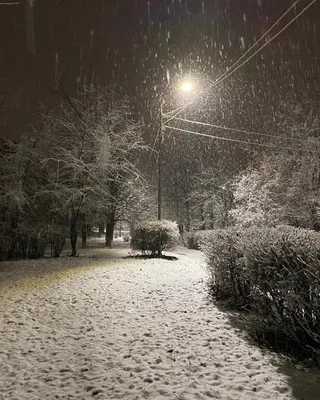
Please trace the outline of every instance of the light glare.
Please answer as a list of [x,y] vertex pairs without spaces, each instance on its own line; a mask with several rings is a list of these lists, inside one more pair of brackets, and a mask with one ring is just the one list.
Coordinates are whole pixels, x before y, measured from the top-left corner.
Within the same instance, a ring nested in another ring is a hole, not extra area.
[[185,82],[182,82],[180,87],[182,91],[187,92],[189,92],[193,90],[194,86],[192,82],[188,81],[183,81]]

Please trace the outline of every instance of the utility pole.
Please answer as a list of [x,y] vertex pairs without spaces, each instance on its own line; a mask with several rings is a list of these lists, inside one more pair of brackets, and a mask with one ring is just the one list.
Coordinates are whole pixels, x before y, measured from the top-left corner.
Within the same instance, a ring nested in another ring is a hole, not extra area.
[[[160,100],[160,113],[159,130],[158,153],[158,209],[158,220],[162,220],[162,146],[164,137],[163,136],[164,131],[163,116],[163,94]],[[190,92],[194,90],[194,85],[192,81],[186,80],[180,84],[180,89],[184,92]],[[175,117],[169,118],[171,119]]]
[[161,170],[162,164],[162,152],[163,132],[163,101],[161,98],[160,111],[160,117],[159,132],[158,153],[158,220],[161,220],[162,216],[162,168]]

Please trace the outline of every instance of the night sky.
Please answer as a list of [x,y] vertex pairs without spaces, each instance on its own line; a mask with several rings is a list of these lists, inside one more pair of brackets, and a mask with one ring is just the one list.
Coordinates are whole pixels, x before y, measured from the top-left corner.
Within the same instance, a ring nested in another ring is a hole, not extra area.
[[[239,58],[275,21],[295,1],[291,0],[58,0],[36,0],[34,8],[35,54],[28,50],[24,0],[20,5],[0,6],[0,80],[2,100],[0,114],[0,135],[16,139],[38,120],[37,111],[40,103],[47,105],[53,104],[54,77],[59,76],[70,95],[76,93],[77,84],[88,82],[115,86],[120,95],[129,95],[132,99],[136,116],[149,124],[158,107],[159,94],[171,100],[170,89],[175,81],[185,74],[190,74],[206,84],[213,81]],[[296,22],[258,55],[206,97],[203,104],[191,107],[188,114],[203,120],[235,127],[265,131],[270,129],[275,111],[281,100],[306,98],[318,101],[320,41],[319,27],[320,5],[319,0]],[[311,0],[301,0],[296,9],[286,17],[281,26],[287,22]],[[168,108],[175,105],[168,100]]]

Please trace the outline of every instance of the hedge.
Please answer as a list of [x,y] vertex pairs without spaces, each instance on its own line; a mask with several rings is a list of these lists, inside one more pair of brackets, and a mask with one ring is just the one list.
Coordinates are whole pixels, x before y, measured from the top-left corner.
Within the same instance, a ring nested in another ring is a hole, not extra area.
[[285,226],[274,228],[258,228],[254,227],[240,230],[232,229],[214,231],[203,239],[201,247],[205,254],[210,275],[210,287],[213,295],[216,299],[225,301],[233,306],[246,308],[250,310],[253,330],[256,336],[272,338],[275,342],[284,341],[280,346],[289,348],[285,350],[300,349],[303,353],[314,356],[320,355],[320,234],[314,231]]

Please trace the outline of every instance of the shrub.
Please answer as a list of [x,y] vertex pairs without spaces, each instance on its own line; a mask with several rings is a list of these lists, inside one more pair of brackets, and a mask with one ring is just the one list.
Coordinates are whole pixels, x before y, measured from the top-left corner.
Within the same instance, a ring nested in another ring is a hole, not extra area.
[[47,246],[50,242],[50,237],[48,233],[46,232],[40,232],[37,234],[31,235],[25,239],[26,243],[27,252],[26,253],[26,257],[32,259],[43,258],[45,254]]
[[123,240],[125,242],[130,242],[130,236],[127,232],[125,235],[124,233]]
[[258,240],[253,238],[256,233],[251,232],[242,238],[245,249],[245,264],[252,278],[253,283],[252,298],[252,308],[255,313],[258,330],[262,331],[274,332],[274,342],[278,341],[277,336],[287,338],[291,343],[291,347],[301,348],[309,353],[310,349],[315,348],[320,349],[320,234],[309,230],[290,227],[279,227],[278,229],[260,230]]
[[64,247],[66,240],[66,233],[62,231],[57,231],[59,230],[52,232],[51,241],[51,247],[52,245],[51,252],[51,256],[55,257],[56,258],[60,257],[60,255]]
[[241,306],[248,304],[250,298],[251,278],[243,266],[243,254],[239,246],[239,241],[241,232],[233,228],[228,229],[220,229],[212,231],[203,237],[200,243],[200,248],[204,251],[207,264],[208,271],[210,275],[210,285],[212,293],[217,300],[226,301],[234,305]]
[[59,257],[65,243],[65,239],[67,235],[67,231],[65,227],[56,225],[54,228],[45,225],[41,226],[29,226],[24,223],[22,223],[14,229],[3,231],[4,235],[0,235],[0,260],[5,259],[13,259],[26,258],[35,259],[44,257],[48,246],[51,245],[51,256]]
[[0,261],[7,258],[9,250],[10,250],[11,242],[10,237],[7,236],[0,231]]
[[211,275],[211,288],[215,297],[236,304],[246,304],[252,313],[251,318],[254,336],[265,340],[279,348],[302,353],[314,356],[320,350],[320,234],[314,231],[286,226],[275,228],[261,228],[253,227],[238,231],[234,230],[216,231],[205,239],[202,246],[206,256],[209,270]]
[[200,250],[200,243],[205,237],[207,235],[213,231],[207,230],[201,230],[199,231],[194,231],[188,232],[185,236],[187,247],[187,248],[196,250]]
[[39,227],[30,227],[25,224],[21,224],[18,228],[8,233],[8,238],[10,238],[10,245],[8,249],[6,258],[10,259],[17,258],[26,258],[35,259],[44,257],[47,247],[50,242],[50,236],[47,229]]
[[173,248],[178,242],[179,238],[179,234],[177,224],[170,221],[162,220],[160,221],[150,221],[142,223],[135,229],[131,240],[131,244],[133,249],[142,251],[143,254],[150,252],[152,256],[157,255],[159,258],[162,254],[162,252]]

